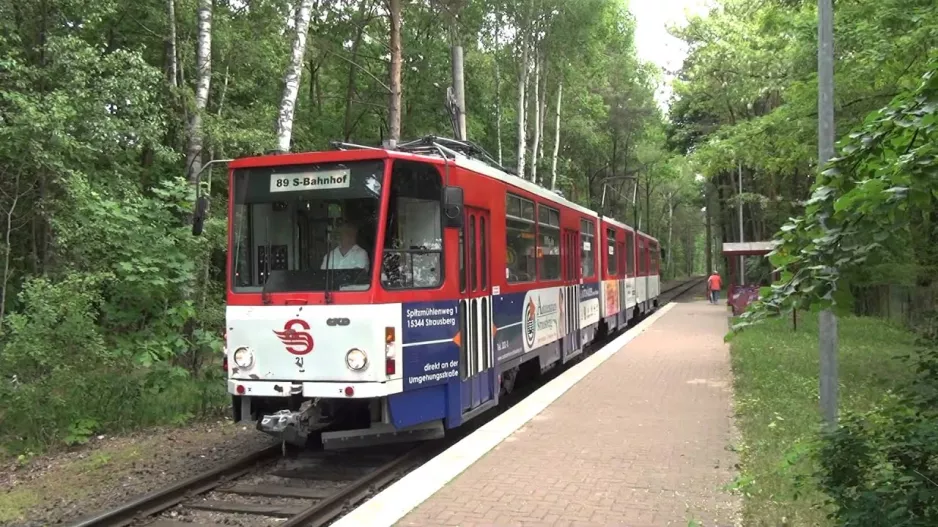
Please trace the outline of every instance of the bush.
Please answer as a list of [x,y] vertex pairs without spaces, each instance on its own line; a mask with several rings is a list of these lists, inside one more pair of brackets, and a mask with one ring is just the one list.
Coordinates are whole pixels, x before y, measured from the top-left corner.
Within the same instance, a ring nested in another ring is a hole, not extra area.
[[938,526],[938,349],[933,329],[927,328],[923,333],[919,352],[905,358],[915,375],[913,382],[886,396],[881,404],[870,411],[846,414],[837,430],[823,436],[815,455],[820,469],[816,477],[833,510],[832,518],[843,526]]
[[[196,415],[218,411],[227,401],[218,363],[198,377],[169,361],[149,362],[140,360],[141,355],[122,352],[104,337],[100,323],[102,283],[108,276],[70,273],[57,283],[43,278],[27,281],[20,296],[23,311],[6,316],[6,344],[0,353],[0,398],[4,403],[0,415],[0,442],[15,450],[46,448],[53,445],[82,443],[95,433],[120,431],[153,424],[177,423]],[[196,342],[211,350],[215,343]],[[210,340],[204,331],[195,336]]]
[[142,193],[127,188],[109,196],[93,190],[81,177],[68,179],[68,191],[76,207],[56,217],[56,240],[60,266],[41,277],[24,280],[15,310],[4,317],[0,339],[0,442],[15,450],[84,442],[92,434],[118,431],[155,424],[177,423],[196,415],[219,410],[227,400],[221,373],[221,329],[223,325],[223,290],[209,278],[217,269],[207,264],[212,250],[223,243],[223,228],[216,220],[209,224],[211,235],[195,239],[181,222],[191,190],[183,180],[165,181]]
[[31,382],[58,368],[79,367],[83,364],[96,363],[106,357],[104,340],[95,323],[102,300],[99,293],[102,276],[70,274],[57,283],[41,278],[26,282],[20,294],[20,299],[24,306],[23,312],[10,314],[6,317],[7,343],[0,358],[0,371],[14,374],[18,382]]

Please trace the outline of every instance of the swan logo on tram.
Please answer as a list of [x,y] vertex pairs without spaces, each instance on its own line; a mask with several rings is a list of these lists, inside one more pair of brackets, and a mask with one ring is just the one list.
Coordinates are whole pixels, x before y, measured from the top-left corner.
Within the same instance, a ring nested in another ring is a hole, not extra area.
[[[227,380],[235,421],[255,423],[258,429],[299,445],[318,440],[328,449],[437,438],[495,407],[523,372],[535,375],[578,358],[590,342],[621,329],[658,307],[660,246],[655,238],[509,173],[469,143],[429,137],[388,149],[337,144],[335,150],[241,158],[229,163],[228,244],[225,345]],[[207,200],[198,196],[192,233],[201,234]]]

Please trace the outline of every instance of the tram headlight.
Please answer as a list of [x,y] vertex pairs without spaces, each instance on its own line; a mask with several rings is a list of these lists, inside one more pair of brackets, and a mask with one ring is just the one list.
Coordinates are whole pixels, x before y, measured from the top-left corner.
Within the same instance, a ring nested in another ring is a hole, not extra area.
[[249,369],[254,365],[255,359],[253,351],[246,347],[238,347],[233,354],[233,360],[238,367],[242,369]]
[[353,348],[347,352],[346,361],[348,368],[354,371],[359,371],[364,369],[367,365],[367,356],[365,352],[357,348]]

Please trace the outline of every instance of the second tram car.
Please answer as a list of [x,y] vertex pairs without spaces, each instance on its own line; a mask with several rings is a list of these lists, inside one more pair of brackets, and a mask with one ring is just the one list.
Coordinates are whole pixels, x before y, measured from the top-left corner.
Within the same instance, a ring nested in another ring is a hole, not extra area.
[[580,356],[586,345],[603,334],[616,331],[656,308],[660,289],[658,240],[625,224],[599,214],[477,158],[464,143],[428,137],[390,150],[341,144],[337,150],[243,158],[229,163],[230,194],[226,345],[228,384],[235,420],[256,422],[260,430],[300,444],[315,432],[327,449],[395,441],[435,438],[499,404],[499,397],[511,391],[520,374],[537,373]]

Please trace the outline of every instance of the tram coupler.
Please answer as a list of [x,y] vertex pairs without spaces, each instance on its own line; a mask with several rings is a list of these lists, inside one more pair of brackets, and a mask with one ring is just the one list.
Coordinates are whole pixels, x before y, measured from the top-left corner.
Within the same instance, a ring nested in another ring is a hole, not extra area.
[[328,425],[319,421],[319,409],[308,400],[296,411],[285,409],[262,417],[257,423],[257,430],[279,438],[284,442],[300,447],[305,445],[310,434]]

